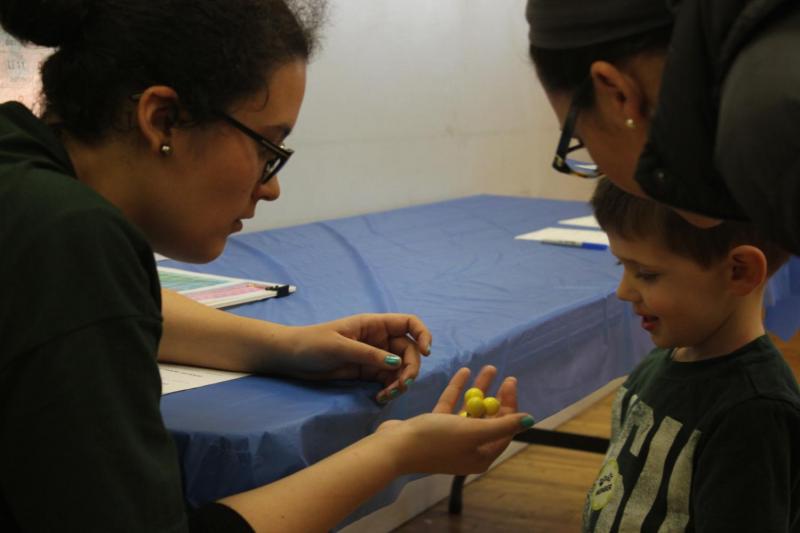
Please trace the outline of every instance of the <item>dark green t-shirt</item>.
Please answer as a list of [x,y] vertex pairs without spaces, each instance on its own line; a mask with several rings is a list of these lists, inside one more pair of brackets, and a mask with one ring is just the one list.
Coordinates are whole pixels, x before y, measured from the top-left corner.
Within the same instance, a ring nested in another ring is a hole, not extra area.
[[159,408],[161,387],[156,358],[162,327],[159,284],[151,248],[139,230],[126,220],[117,208],[76,179],[68,155],[54,133],[19,103],[0,104],[0,413],[0,531],[163,532],[188,530],[176,448],[162,421]]
[[769,338],[764,335],[727,356],[692,363],[678,362],[671,359],[672,350],[655,349],[632,373],[620,390],[612,408],[612,438],[601,472],[589,493],[584,514],[584,531],[664,531],[777,532],[800,531],[800,393],[794,376]]

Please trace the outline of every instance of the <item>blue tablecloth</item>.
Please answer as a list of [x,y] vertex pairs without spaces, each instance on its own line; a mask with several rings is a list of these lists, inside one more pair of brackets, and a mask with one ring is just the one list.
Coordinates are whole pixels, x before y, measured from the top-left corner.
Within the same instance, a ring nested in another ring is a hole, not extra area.
[[[556,224],[558,220],[590,213],[585,203],[512,197],[478,196],[432,204],[233,237],[221,258],[207,265],[189,265],[168,261],[166,265],[219,274],[295,284],[299,290],[288,298],[268,300],[231,309],[236,314],[290,324],[310,324],[361,312],[404,312],[418,314],[433,331],[432,356],[425,360],[421,374],[408,393],[382,408],[371,399],[380,388],[375,384],[346,382],[314,383],[254,376],[163,397],[162,414],[179,447],[188,500],[195,505],[273,481],[319,460],[371,432],[384,419],[410,417],[429,410],[453,372],[464,364],[475,370],[490,362],[503,374],[519,377],[520,408],[542,420],[629,371],[652,346],[629,306],[613,296],[621,270],[609,252],[555,246],[513,239],[517,235]],[[781,271],[769,291],[768,302],[782,311],[773,319],[787,331],[797,326],[785,315],[799,316],[800,269],[795,264]],[[408,479],[400,479],[359,510],[350,521],[392,501]]]

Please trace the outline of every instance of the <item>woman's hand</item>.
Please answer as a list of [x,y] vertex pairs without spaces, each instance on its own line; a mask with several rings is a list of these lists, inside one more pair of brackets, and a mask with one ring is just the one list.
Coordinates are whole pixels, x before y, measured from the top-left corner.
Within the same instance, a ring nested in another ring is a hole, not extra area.
[[[418,416],[406,421],[390,420],[381,425],[378,430],[392,446],[399,474],[416,473],[443,473],[461,475],[484,472],[509,444],[515,434],[530,428],[535,423],[529,415],[517,413],[517,403],[516,378],[508,377],[502,382],[497,396],[501,406],[496,416],[482,419],[469,418],[452,414],[461,402],[463,392],[469,380],[470,370],[462,367],[453,377],[431,413]],[[473,384],[485,392],[498,372],[490,365],[483,368]]]
[[274,373],[305,379],[358,379],[381,382],[384,387],[375,398],[382,404],[405,391],[419,373],[421,356],[430,354],[431,332],[417,316],[405,314],[359,314],[320,324],[285,328],[278,342],[286,356],[270,366]]

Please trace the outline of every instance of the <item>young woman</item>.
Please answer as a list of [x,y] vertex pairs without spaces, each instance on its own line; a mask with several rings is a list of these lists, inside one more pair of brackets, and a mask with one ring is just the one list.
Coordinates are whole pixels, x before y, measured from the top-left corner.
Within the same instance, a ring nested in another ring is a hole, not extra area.
[[717,219],[749,219],[789,250],[800,254],[800,66],[796,52],[800,47],[800,4],[789,0],[755,2],[615,0],[604,3],[602,11],[578,0],[528,0],[527,15],[530,25],[530,52],[540,78],[564,127],[556,164],[561,171],[587,174],[585,166],[571,165],[566,155],[572,136],[582,140],[597,165],[588,174],[604,173],[620,187],[635,194],[647,195],[681,211],[691,222],[703,226],[713,225]]
[[[313,50],[319,7],[308,3],[291,10],[283,0],[103,0],[9,0],[0,5],[0,21],[5,30],[22,40],[57,48],[42,68],[44,114],[38,118],[18,103],[0,104],[0,273],[7,281],[0,304],[0,531],[51,531],[325,531],[397,476],[412,472],[470,473],[485,470],[516,432],[532,425],[532,419],[516,412],[515,380],[508,378],[501,386],[502,416],[480,421],[451,415],[470,374],[464,368],[456,374],[433,413],[384,424],[375,434],[297,474],[186,514],[176,450],[159,414],[160,384],[156,360],[319,379],[346,378],[376,379],[385,384],[378,400],[404,389],[404,381],[417,375],[421,353],[430,353],[431,332],[412,315],[360,315],[310,327],[285,327],[212,310],[159,288],[152,250],[186,261],[209,261],[220,254],[229,235],[241,229],[241,221],[252,216],[258,201],[279,198],[278,172],[293,153],[283,143],[296,122],[305,89],[305,66]],[[487,388],[496,371],[487,367],[476,379],[476,386]]]

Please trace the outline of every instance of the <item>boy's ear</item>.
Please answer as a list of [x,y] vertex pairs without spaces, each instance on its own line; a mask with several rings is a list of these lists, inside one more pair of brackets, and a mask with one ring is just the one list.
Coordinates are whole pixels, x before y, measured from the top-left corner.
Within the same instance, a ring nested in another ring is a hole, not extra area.
[[763,252],[757,247],[749,245],[740,245],[731,250],[728,255],[729,275],[729,285],[731,290],[736,294],[740,296],[744,296],[752,292],[762,286],[768,277],[768,270],[766,257]]

